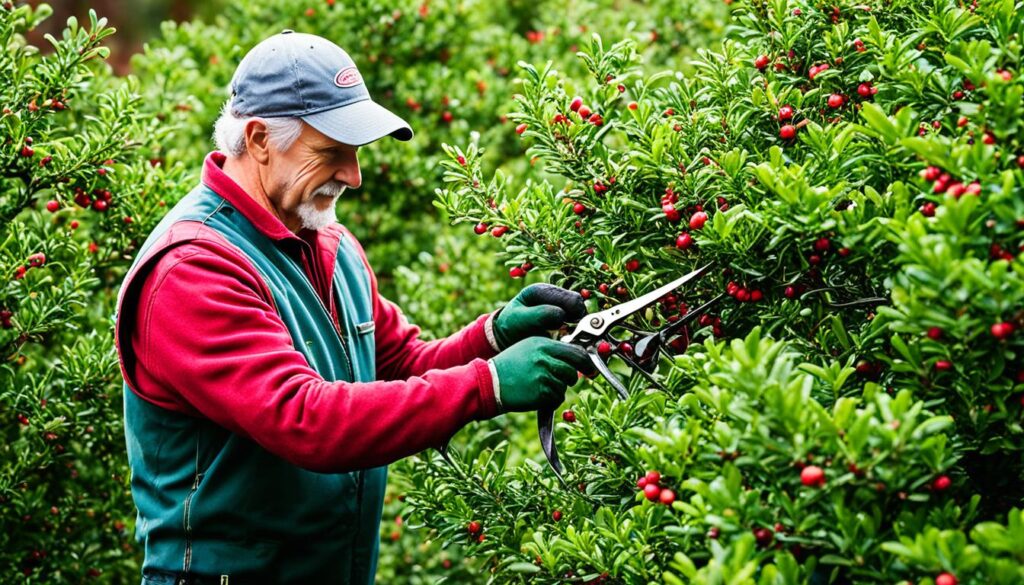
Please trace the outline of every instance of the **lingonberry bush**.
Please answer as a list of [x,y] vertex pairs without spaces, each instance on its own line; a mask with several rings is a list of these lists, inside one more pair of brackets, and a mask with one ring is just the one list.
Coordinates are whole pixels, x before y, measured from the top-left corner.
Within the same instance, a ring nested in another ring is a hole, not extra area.
[[0,42],[5,50],[0,60],[0,283],[0,413],[3,446],[0,455],[0,568],[4,581],[79,582],[91,577],[134,575],[134,543],[127,530],[135,519],[128,490],[120,409],[120,378],[111,336],[113,293],[141,235],[149,231],[163,213],[159,195],[176,177],[153,168],[138,152],[142,137],[160,140],[165,132],[140,112],[136,83],[113,78],[103,61],[109,52],[101,43],[114,31],[92,12],[87,23],[70,19],[60,38],[48,37],[49,54],[26,42],[24,35],[52,13],[47,5],[15,7],[8,1],[0,7]]
[[[665,297],[632,325],[659,328],[721,293],[723,299],[680,336],[657,374],[665,391],[634,375],[624,402],[600,379],[582,384],[557,428],[569,469],[564,487],[539,463],[511,464],[520,455],[501,437],[473,437],[451,467],[434,458],[419,458],[406,503],[442,542],[461,543],[488,564],[496,580],[734,583],[1016,583],[1024,579],[1024,549],[1021,545],[1022,461],[1021,270],[1024,150],[1017,137],[1024,87],[1018,75],[1023,18],[1015,2],[840,2],[823,4],[777,0],[731,3],[733,27],[720,48],[700,52],[687,75],[642,62],[634,38],[607,47],[597,36],[579,54],[590,75],[576,78],[557,67],[521,63],[515,130],[537,164],[526,180],[485,174],[478,143],[450,146],[440,205],[483,237],[501,236],[510,278],[531,267],[582,293],[595,309],[614,305],[702,265],[713,267],[694,286]],[[630,353],[634,334],[620,330],[616,341],[600,349],[624,377],[628,373],[616,356]]]
[[[211,22],[169,23],[132,62],[134,78],[116,79],[106,66],[104,40],[115,31],[94,15],[87,24],[69,21],[66,31],[42,48],[29,45],[23,36],[51,13],[49,8],[2,3],[0,33],[6,51],[0,62],[3,175],[0,179],[0,271],[0,346],[3,350],[0,413],[6,421],[0,481],[4,534],[0,538],[0,572],[32,582],[129,581],[137,579],[140,554],[133,541],[134,516],[128,490],[120,412],[120,378],[109,336],[116,289],[140,242],[173,203],[197,182],[200,158],[211,148],[212,123],[227,97],[230,74],[247,49],[263,38],[286,28],[328,36],[349,50],[372,85],[375,97],[411,120],[418,136],[412,144],[383,141],[364,151],[365,185],[360,199],[343,203],[338,213],[363,241],[388,293],[401,300],[412,320],[423,325],[425,336],[443,336],[513,295],[519,283],[493,277],[494,256],[462,232],[439,231],[431,194],[443,175],[441,142],[483,141],[491,145],[489,164],[525,173],[531,165],[510,133],[517,60],[553,60],[581,76],[586,69],[573,56],[592,30],[626,30],[653,60],[682,68],[695,45],[719,38],[726,20],[724,7],[716,2],[651,2],[631,12],[632,21],[622,24],[612,2],[565,8],[558,3],[361,2],[274,0],[260,3],[224,3],[224,12]],[[381,568],[381,578],[433,582],[442,575],[469,581],[477,565],[453,547],[443,552],[399,521],[404,506],[396,496],[388,503]],[[509,416],[491,429],[512,438],[526,420]],[[395,494],[415,482],[396,468]]]

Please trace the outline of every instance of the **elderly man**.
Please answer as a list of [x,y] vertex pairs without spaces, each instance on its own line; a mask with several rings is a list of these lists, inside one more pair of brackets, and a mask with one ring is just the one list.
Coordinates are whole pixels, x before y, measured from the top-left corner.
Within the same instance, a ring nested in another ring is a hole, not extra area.
[[145,242],[120,291],[116,339],[125,385],[125,426],[133,496],[138,509],[137,538],[146,546],[142,583],[369,583],[374,580],[387,464],[430,447],[441,446],[468,421],[488,419],[506,411],[527,411],[558,405],[579,371],[592,372],[585,351],[547,338],[547,332],[586,313],[578,294],[548,285],[529,286],[500,311],[485,315],[449,338],[425,343],[392,303],[378,295],[375,277],[358,242],[335,218],[335,202],[346,189],[361,186],[357,147],[387,136],[409,141],[413,133],[406,122],[373,101],[354,63],[342,49],[320,37],[286,31],[259,44],[241,61],[231,84],[232,96],[215,128],[218,151],[206,157],[200,184],[173,208]]

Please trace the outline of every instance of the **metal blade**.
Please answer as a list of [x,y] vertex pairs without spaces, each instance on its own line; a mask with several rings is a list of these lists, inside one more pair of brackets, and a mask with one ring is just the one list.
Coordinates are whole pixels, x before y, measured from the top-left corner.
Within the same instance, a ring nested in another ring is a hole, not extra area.
[[[688,323],[707,311],[713,305],[721,300],[726,294],[721,293],[699,307],[688,312],[675,322],[664,328],[641,339],[635,346],[634,352],[640,360],[646,359],[650,352],[652,354],[658,350],[665,341],[683,329]],[[649,351],[648,346],[653,343],[654,349]]]
[[579,322],[573,332],[561,338],[562,342],[571,343],[584,335],[588,335],[595,338],[604,335],[612,326],[635,313],[642,310],[662,297],[679,287],[704,273],[712,264],[708,264],[646,294],[603,311],[589,314]]
[[594,363],[598,370],[613,387],[618,393],[622,400],[627,400],[629,396],[628,391],[626,388],[610,369],[608,365],[600,358],[595,346],[591,346],[587,350],[592,362]]
[[537,411],[538,434],[540,438],[543,450],[551,468],[560,482],[564,485],[563,470],[557,451],[557,446],[554,440],[553,428],[555,411],[552,409],[541,409]]

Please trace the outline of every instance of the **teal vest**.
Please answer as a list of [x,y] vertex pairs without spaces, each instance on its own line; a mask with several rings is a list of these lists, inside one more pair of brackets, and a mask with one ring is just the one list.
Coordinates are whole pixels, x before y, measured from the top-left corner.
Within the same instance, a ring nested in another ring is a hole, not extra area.
[[[253,575],[270,583],[373,583],[376,570],[381,516],[386,482],[386,466],[352,473],[325,474],[304,470],[268,452],[255,443],[203,419],[176,413],[142,400],[124,384],[125,427],[133,497],[138,509],[136,538],[145,545],[144,575],[151,570],[180,574],[219,575]],[[167,230],[178,221],[197,221],[216,231],[241,252],[261,274],[296,347],[325,380],[367,382],[375,379],[375,348],[373,334],[358,331],[357,324],[373,321],[370,276],[351,240],[341,238],[332,284],[341,319],[341,337],[300,264],[258,231],[231,203],[203,185],[178,202],[144,243],[120,291],[117,329],[123,369],[130,373],[130,330],[144,275],[166,251],[189,240],[165,243]]]

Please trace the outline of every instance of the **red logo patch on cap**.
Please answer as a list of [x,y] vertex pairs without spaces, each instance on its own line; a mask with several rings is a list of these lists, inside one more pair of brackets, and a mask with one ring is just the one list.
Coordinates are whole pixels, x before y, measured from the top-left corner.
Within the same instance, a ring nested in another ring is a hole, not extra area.
[[335,77],[334,80],[335,85],[342,88],[352,87],[364,83],[356,67],[352,66],[343,69],[338,72]]

